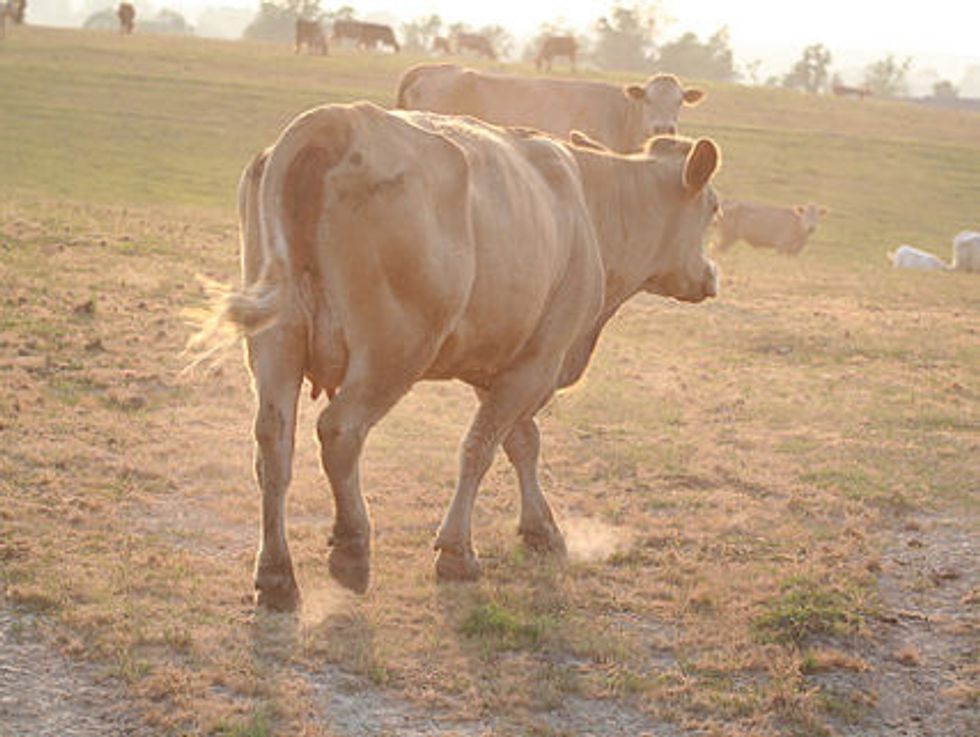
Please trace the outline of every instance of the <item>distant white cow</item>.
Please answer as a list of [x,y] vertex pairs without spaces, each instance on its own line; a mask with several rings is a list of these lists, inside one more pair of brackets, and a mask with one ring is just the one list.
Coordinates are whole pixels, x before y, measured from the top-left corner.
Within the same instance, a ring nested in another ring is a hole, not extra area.
[[962,231],[954,237],[953,242],[952,268],[959,271],[980,272],[980,232],[974,231]]
[[948,265],[940,258],[932,254],[909,245],[902,245],[894,251],[887,254],[894,267],[899,268],[929,271],[944,271],[949,269]]

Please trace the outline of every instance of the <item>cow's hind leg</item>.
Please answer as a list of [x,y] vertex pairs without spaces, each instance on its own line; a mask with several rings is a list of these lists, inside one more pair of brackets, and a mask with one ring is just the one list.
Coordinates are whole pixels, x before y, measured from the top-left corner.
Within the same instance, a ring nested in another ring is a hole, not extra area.
[[295,609],[299,601],[299,592],[295,579],[285,534],[284,508],[286,495],[290,481],[294,445],[297,403],[302,380],[303,343],[284,331],[271,329],[250,339],[248,347],[257,405],[254,427],[256,443],[254,465],[256,478],[261,491],[261,535],[254,576],[257,604],[274,610],[289,611]]
[[521,493],[521,507],[518,531],[528,549],[565,555],[566,550],[563,536],[555,521],[550,507],[541,490],[538,478],[538,462],[540,451],[540,436],[535,420],[530,417],[518,422],[504,441],[504,449],[517,474]]
[[[344,586],[358,593],[366,592],[370,575],[370,525],[360,486],[359,473],[359,459],[368,432],[397,402],[409,389],[415,376],[394,362],[386,371],[361,370],[360,377],[347,376],[340,391],[319,416],[317,430],[320,443],[322,464],[331,486],[335,502],[335,521],[330,543],[332,547],[329,562],[330,574]],[[393,373],[392,368],[402,369]]]
[[498,378],[491,387],[481,394],[481,404],[461,447],[459,476],[455,494],[439,531],[435,545],[439,552],[436,563],[437,576],[444,580],[474,580],[480,575],[480,567],[472,545],[471,528],[472,511],[479,484],[492,462],[496,449],[520,421],[530,419],[553,393],[558,368],[530,362]]

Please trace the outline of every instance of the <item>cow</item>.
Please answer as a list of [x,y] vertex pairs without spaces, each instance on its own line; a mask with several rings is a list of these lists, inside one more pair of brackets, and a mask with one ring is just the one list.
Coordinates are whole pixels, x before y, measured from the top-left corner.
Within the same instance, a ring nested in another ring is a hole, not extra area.
[[467,50],[471,51],[475,54],[494,60],[497,58],[490,41],[487,37],[481,34],[464,32],[458,32],[455,37],[457,54],[461,54]]
[[117,15],[119,21],[120,33],[124,35],[128,35],[134,33],[136,10],[133,4],[127,2],[123,2],[118,5],[116,16]]
[[856,97],[861,100],[872,95],[871,89],[866,86],[858,87],[850,86],[835,82],[832,86],[832,91],[835,96],[848,97]]
[[576,66],[577,42],[573,36],[548,36],[542,42],[535,60],[536,68],[540,70],[544,65],[551,72],[553,58],[558,57],[567,57],[574,71]]
[[437,36],[433,39],[432,48],[432,53],[434,54],[439,53],[448,55],[452,53],[450,43],[446,37],[441,36]]
[[481,572],[471,538],[471,517],[478,486],[500,444],[518,473],[521,503],[518,531],[528,548],[562,554],[565,541],[538,483],[539,432],[533,417],[559,389],[574,384],[584,373],[603,327],[629,298],[643,291],[695,304],[718,293],[718,272],[703,250],[703,236],[719,205],[710,181],[721,160],[717,146],[708,139],[657,138],[644,153],[627,156],[575,146],[540,133],[499,128],[474,119],[420,112],[386,111],[370,102],[317,107],[293,119],[274,144],[245,167],[239,186],[243,287],[228,296],[217,323],[235,326],[243,336],[258,409],[254,422],[256,479],[261,491],[261,540],[254,569],[257,605],[292,610],[300,600],[285,536],[284,501],[290,479],[298,397],[304,378],[331,398],[316,422],[323,468],[334,493],[335,515],[328,570],[345,587],[363,593],[369,584],[370,526],[359,483],[358,462],[368,432],[418,381],[459,379],[474,388],[480,404],[462,447],[457,488],[436,538],[438,580],[475,580]]
[[759,248],[772,248],[781,252],[794,255],[800,252],[815,229],[821,217],[827,213],[829,209],[810,204],[804,206],[784,207],[744,201],[724,200],[717,221],[719,237],[716,247],[722,251],[729,249],[736,241],[741,240]]
[[931,271],[944,271],[949,270],[949,266],[940,258],[930,253],[909,245],[901,245],[894,251],[887,254],[888,258],[895,268]]
[[310,21],[297,18],[295,24],[295,53],[299,54],[302,46],[305,45],[309,53],[318,53],[325,56],[328,52],[327,42],[322,27],[318,21]]
[[683,104],[695,105],[705,96],[701,90],[683,87],[674,75],[659,74],[651,77],[642,85],[631,84],[624,87],[597,81],[546,79],[490,74],[452,64],[419,64],[407,70],[400,79],[396,95],[396,106],[403,109],[427,110],[440,113],[470,115],[498,125],[529,126],[566,138],[572,130],[579,130],[620,153],[636,152],[651,135],[676,133],[678,112]]
[[959,233],[953,238],[953,254],[951,268],[958,271],[980,272],[980,232],[967,230]]
[[395,38],[392,28],[386,25],[350,20],[336,20],[333,27],[333,41],[340,41],[346,38],[355,42],[360,49],[369,50],[374,49],[381,45],[388,46],[397,54],[400,50],[400,46]]

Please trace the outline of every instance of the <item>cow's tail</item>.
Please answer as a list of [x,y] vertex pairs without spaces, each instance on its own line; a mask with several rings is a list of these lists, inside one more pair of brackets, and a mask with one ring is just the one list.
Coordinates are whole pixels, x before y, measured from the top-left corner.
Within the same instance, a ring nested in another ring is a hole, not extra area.
[[[193,365],[210,359],[225,347],[241,338],[255,335],[275,325],[296,298],[305,308],[307,299],[298,299],[293,262],[296,248],[304,249],[298,256],[305,261],[312,257],[310,243],[291,244],[287,232],[287,177],[309,165],[320,167],[335,164],[349,145],[350,128],[339,110],[321,106],[299,116],[285,129],[271,149],[254,160],[243,176],[239,192],[240,237],[246,275],[257,272],[257,277],[238,290],[230,290],[214,283],[208,287],[217,306],[188,345]],[[320,192],[304,191],[296,193],[312,204],[319,200]]]

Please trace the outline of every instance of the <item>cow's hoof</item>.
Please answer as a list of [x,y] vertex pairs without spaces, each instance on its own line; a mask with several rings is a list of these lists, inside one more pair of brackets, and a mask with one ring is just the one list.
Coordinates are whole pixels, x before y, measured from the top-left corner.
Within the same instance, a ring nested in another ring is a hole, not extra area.
[[259,575],[255,581],[255,602],[257,606],[271,611],[282,612],[293,612],[298,608],[300,601],[300,592],[291,572],[286,574],[274,574],[264,573]]
[[519,533],[526,548],[530,551],[562,557],[567,557],[567,549],[564,537],[558,527],[554,525],[543,525],[536,528],[519,529]]
[[329,571],[333,578],[344,587],[358,594],[364,594],[368,588],[370,576],[370,558],[369,547],[365,544],[341,542],[335,540],[329,557]]
[[477,558],[472,552],[461,553],[445,549],[441,549],[438,554],[436,562],[436,572],[438,581],[474,581],[480,578],[481,572],[481,567]]

